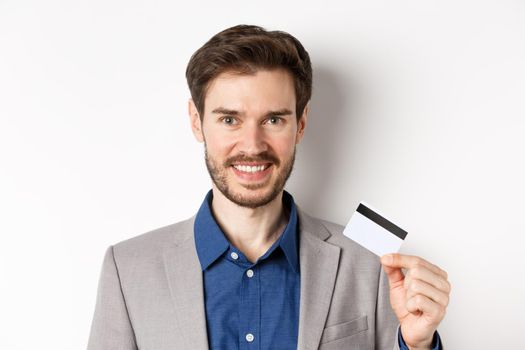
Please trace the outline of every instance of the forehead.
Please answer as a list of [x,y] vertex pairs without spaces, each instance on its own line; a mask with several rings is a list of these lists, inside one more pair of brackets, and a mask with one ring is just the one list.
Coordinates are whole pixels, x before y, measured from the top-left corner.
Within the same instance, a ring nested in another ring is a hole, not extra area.
[[210,111],[217,107],[223,107],[231,109],[256,112],[260,111],[264,112],[269,109],[276,109],[287,108],[292,111],[295,111],[295,90],[292,75],[287,71],[283,69],[274,69],[270,70],[258,70],[252,74],[245,74],[229,71],[221,73],[209,83],[205,99],[205,110]]

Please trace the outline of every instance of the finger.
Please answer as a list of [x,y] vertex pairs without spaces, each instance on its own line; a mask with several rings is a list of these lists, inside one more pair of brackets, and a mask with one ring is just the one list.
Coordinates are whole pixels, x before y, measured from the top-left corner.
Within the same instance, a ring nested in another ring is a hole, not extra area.
[[422,313],[426,315],[430,316],[431,322],[438,323],[442,320],[445,314],[445,308],[431,300],[431,299],[420,294],[418,294],[407,300],[406,307],[409,312],[413,314],[419,315]]
[[427,297],[433,301],[444,307],[447,307],[449,302],[449,298],[448,294],[421,280],[413,279],[410,283],[407,289],[407,300],[412,298],[419,294],[423,295],[423,296]]
[[417,256],[407,255],[395,253],[390,253],[392,254],[387,254],[381,257],[381,263],[385,266],[404,268],[409,269],[418,266],[424,266],[435,273],[440,275],[447,280],[448,274],[437,266],[429,262],[422,258]]
[[404,284],[406,289],[412,280],[421,280],[433,286],[443,292],[448,294],[451,290],[451,285],[446,279],[423,266],[416,266],[416,267],[409,269],[406,274]]
[[383,268],[388,278],[390,288],[392,288],[397,287],[403,283],[405,277],[401,269],[400,268],[386,267],[384,266]]

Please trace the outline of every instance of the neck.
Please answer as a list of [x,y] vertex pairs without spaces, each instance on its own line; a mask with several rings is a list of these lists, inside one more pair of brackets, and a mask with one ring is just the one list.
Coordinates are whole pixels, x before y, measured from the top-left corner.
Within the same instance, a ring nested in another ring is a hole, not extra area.
[[288,222],[288,215],[282,203],[282,191],[276,198],[266,205],[256,208],[252,208],[242,207],[232,202],[228,199],[213,185],[213,197],[211,209],[218,224],[231,244],[241,251],[251,262],[255,262],[258,258],[264,254],[279,237]]

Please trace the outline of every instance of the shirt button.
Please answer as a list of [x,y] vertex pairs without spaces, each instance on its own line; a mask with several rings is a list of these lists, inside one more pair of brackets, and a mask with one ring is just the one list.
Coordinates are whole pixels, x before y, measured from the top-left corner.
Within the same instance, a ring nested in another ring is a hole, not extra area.
[[249,342],[253,342],[254,338],[253,334],[249,333],[247,334],[246,335],[246,340]]
[[250,270],[247,270],[246,274],[249,278],[253,277],[254,273],[252,269],[248,269]]
[[236,252],[232,252],[230,255],[232,259],[237,260],[239,256],[238,255]]

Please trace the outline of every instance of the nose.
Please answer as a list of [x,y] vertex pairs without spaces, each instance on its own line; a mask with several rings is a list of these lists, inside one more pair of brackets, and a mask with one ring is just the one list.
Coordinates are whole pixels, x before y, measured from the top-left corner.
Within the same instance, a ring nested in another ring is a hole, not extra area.
[[245,123],[240,133],[239,139],[237,144],[238,150],[242,153],[246,155],[256,155],[260,153],[268,150],[268,145],[265,139],[264,131],[262,126],[255,122],[251,123]]

